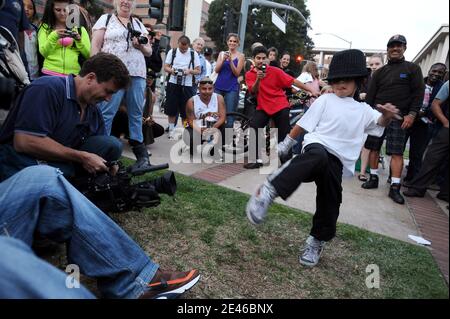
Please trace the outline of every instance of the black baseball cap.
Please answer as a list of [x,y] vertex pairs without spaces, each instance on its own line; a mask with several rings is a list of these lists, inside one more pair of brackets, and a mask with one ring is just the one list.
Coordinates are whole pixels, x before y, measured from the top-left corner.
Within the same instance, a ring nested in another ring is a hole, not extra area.
[[389,39],[387,46],[389,47],[391,44],[396,43],[400,43],[405,45],[407,44],[407,40],[406,39],[403,35],[398,34],[393,36]]
[[209,47],[205,47],[204,50],[204,55],[212,55],[213,53],[213,49]]

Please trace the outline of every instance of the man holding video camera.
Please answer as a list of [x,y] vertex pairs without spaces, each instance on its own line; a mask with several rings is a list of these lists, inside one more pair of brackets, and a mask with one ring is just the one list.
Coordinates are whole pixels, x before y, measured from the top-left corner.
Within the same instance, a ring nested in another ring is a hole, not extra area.
[[195,82],[195,75],[199,75],[201,72],[201,67],[198,53],[193,50],[190,46],[190,39],[186,36],[182,35],[178,41],[178,48],[171,49],[167,54],[164,69],[170,76],[166,90],[166,103],[165,112],[168,116],[169,124],[169,139],[173,139],[173,133],[178,115],[182,117],[183,123],[186,119],[186,104],[189,99],[197,93],[193,91],[193,85]]
[[110,100],[113,94],[122,88],[127,87],[130,81],[129,74],[124,64],[114,55],[102,53],[89,59],[84,63],[79,76],[70,75],[66,78],[60,77],[43,77],[36,80],[24,89],[18,97],[0,132],[0,182],[26,167],[45,163],[60,168],[67,178],[80,174],[93,173],[110,170],[105,163],[116,160],[121,156],[122,144],[117,138],[106,135],[104,122],[101,113],[95,104],[105,100]]

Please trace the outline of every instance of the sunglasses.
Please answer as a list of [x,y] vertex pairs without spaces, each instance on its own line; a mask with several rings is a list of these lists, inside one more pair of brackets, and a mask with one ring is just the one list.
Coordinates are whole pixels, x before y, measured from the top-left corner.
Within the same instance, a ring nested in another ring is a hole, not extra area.
[[208,84],[213,85],[213,81],[211,80],[203,80],[198,83],[201,85],[203,85]]

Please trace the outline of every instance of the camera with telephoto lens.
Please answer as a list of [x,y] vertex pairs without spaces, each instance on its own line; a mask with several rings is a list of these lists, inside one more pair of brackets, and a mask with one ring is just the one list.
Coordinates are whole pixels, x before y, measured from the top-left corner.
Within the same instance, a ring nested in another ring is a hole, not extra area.
[[177,185],[174,173],[171,171],[166,172],[163,176],[148,180],[136,183],[132,182],[133,178],[148,173],[168,168],[168,164],[154,165],[147,169],[136,171],[132,171],[124,166],[120,161],[115,161],[107,163],[108,168],[118,164],[119,170],[114,176],[108,172],[100,173],[93,175],[83,176],[72,178],[70,181],[79,191],[105,213],[110,213],[125,212],[136,209],[137,210],[148,207],[155,207],[159,205],[161,201],[160,194],[165,194],[173,197],[177,189]]
[[144,45],[148,44],[149,40],[147,37],[148,36],[143,36],[141,32],[138,31],[133,29],[130,23],[128,25],[128,29],[130,33],[132,39],[133,38],[137,38],[139,44],[143,44]]

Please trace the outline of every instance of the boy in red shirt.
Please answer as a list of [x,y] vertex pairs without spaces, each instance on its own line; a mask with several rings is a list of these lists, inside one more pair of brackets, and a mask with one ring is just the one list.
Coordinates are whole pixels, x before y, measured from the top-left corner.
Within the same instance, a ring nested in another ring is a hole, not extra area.
[[[260,128],[264,128],[269,122],[271,118],[278,130],[278,142],[283,141],[286,135],[290,132],[291,128],[289,122],[289,112],[290,106],[285,93],[285,89],[294,85],[304,90],[309,92],[314,96],[319,96],[318,92],[285,73],[283,70],[266,64],[267,56],[267,48],[260,46],[253,49],[253,56],[255,65],[251,70],[246,73],[246,84],[250,93],[257,97],[257,106],[256,111],[251,121],[251,127],[257,131]],[[262,165],[262,161],[259,157],[258,143],[256,143],[256,162],[245,164],[243,168],[252,169],[260,168]]]

